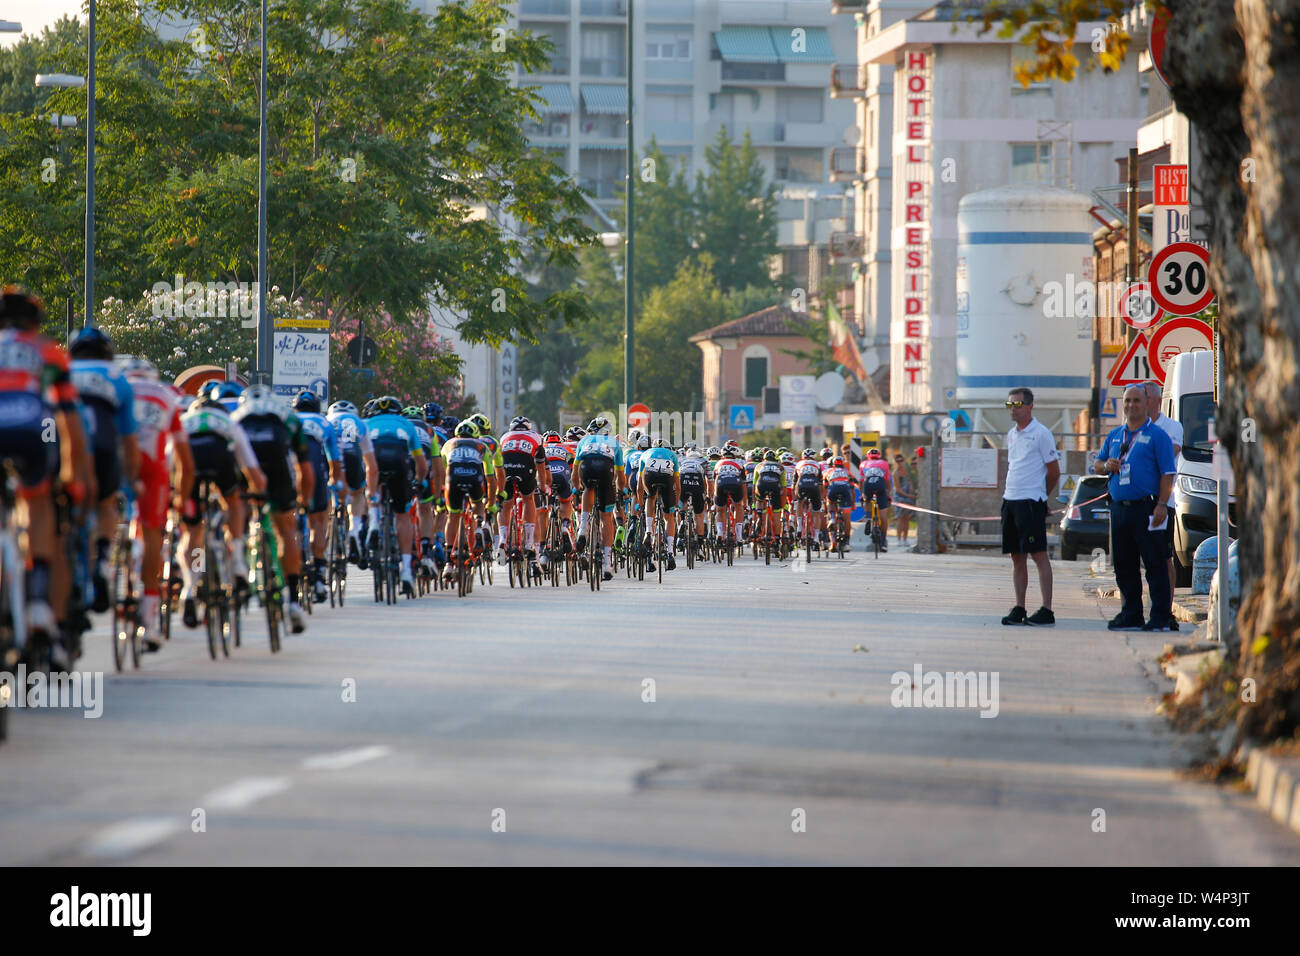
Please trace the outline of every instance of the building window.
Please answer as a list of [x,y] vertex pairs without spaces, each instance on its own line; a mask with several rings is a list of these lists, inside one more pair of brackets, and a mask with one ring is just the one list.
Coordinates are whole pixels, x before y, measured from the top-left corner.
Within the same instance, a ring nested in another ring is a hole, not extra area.
[[539,75],[568,75],[570,71],[570,58],[567,26],[561,24],[543,23],[520,23],[521,30],[526,30],[538,36],[544,36],[550,39],[553,45],[549,67],[539,70]]
[[652,34],[648,38],[646,44],[646,60],[691,60],[693,53],[693,37],[689,34]]
[[624,36],[623,27],[583,26],[581,36],[581,75],[596,77],[617,77],[624,76]]
[[1024,144],[1011,144],[1012,157],[1010,183],[1042,184],[1050,185],[1052,181],[1052,145],[1050,141]]
[[761,398],[768,381],[768,359],[766,355],[746,356],[744,362],[744,397],[749,398]]
[[1052,95],[1052,83],[1045,81],[1031,82],[1027,87],[1022,85],[1016,74],[1016,69],[1023,64],[1031,64],[1037,61],[1037,57],[1034,51],[1013,44],[1010,53],[1010,79],[1012,95]]
[[818,149],[779,149],[775,151],[774,168],[774,178],[779,181],[794,182],[820,182],[824,179],[823,166],[823,151]]
[[814,123],[823,123],[824,93],[821,89],[777,89],[775,97],[777,122]]

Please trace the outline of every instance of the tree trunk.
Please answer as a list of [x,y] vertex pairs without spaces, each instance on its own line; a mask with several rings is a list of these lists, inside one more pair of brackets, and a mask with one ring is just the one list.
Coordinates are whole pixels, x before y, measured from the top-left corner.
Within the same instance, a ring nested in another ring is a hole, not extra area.
[[[1173,98],[1199,134],[1192,178],[1208,216],[1212,276],[1219,299],[1224,355],[1216,429],[1233,461],[1243,603],[1226,655],[1237,662],[1239,678],[1255,680],[1256,703],[1244,703],[1238,713],[1239,740],[1290,736],[1300,725],[1300,425],[1300,160],[1300,0],[1167,0],[1171,15],[1166,63]],[[1243,440],[1248,418],[1255,423],[1255,441]]]

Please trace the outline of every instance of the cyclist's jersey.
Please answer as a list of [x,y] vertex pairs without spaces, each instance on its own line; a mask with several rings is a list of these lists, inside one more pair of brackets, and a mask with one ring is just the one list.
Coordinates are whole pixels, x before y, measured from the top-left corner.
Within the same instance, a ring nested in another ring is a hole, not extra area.
[[279,402],[256,407],[246,404],[238,407],[231,418],[242,426],[264,470],[270,463],[262,458],[262,453],[270,453],[273,448],[282,449],[281,457],[291,451],[298,462],[309,462],[310,451],[300,417],[286,405]]
[[129,380],[134,395],[133,412],[137,427],[136,431],[140,454],[159,464],[165,464],[168,439],[185,441],[185,434],[180,421],[180,412],[173,391],[160,382],[143,379]]
[[794,487],[797,481],[796,463],[782,464],[786,474],[786,487]]
[[719,482],[743,482],[745,478],[745,463],[735,458],[724,457],[715,463],[714,477]]
[[628,477],[628,481],[630,486],[635,484],[639,475],[641,458],[647,453],[637,449],[629,449],[625,455],[625,470]]
[[756,463],[753,475],[753,480],[756,485],[765,482],[776,482],[781,489],[787,487],[785,467],[779,462],[772,462],[764,461]]
[[401,442],[407,452],[417,456],[423,455],[420,437],[412,421],[398,414],[382,414],[367,418],[366,425],[373,445],[394,445]]
[[571,475],[574,458],[572,443],[566,443],[558,441],[552,441],[544,444],[543,449],[547,466],[553,477],[558,476],[568,479]]
[[479,440],[487,447],[488,453],[485,457],[485,471],[488,476],[494,475],[495,471],[503,466],[504,462],[496,439],[489,434],[481,436]]
[[529,431],[510,431],[502,436],[499,443],[499,452],[504,463],[513,460],[523,463],[530,461],[540,463],[547,461],[540,433]]
[[241,467],[250,467],[258,463],[243,427],[234,421],[224,410],[206,407],[186,411],[180,418],[181,425],[195,451],[196,457],[202,447],[209,446],[219,449],[232,456]]
[[42,402],[46,402],[62,411],[71,411],[76,407],[77,393],[71,378],[67,355],[57,343],[38,332],[10,329],[0,330],[0,394],[27,394],[36,398],[36,402],[19,403],[12,401],[5,402],[0,417],[7,420],[12,413],[16,419],[26,417],[25,413],[19,411],[20,403],[34,409]]
[[433,426],[433,430],[438,439],[440,446],[448,442],[452,436],[448,430],[440,426]]
[[373,453],[373,447],[366,423],[357,415],[345,412],[334,412],[326,417],[334,428],[341,457],[359,453]]
[[313,450],[313,457],[320,453],[326,462],[340,461],[341,457],[335,428],[328,418],[318,413],[306,412],[298,412],[297,414],[301,422],[303,432]]
[[673,477],[680,473],[680,462],[675,452],[668,448],[662,447],[656,447],[643,452],[639,460],[639,468],[645,472],[647,476],[654,475],[662,475]]
[[112,360],[74,359],[71,363],[72,382],[83,403],[83,417],[87,424],[87,435],[90,446],[95,449],[115,451],[118,439],[135,433],[134,394],[130,385]]
[[851,476],[846,466],[839,466],[829,465],[825,468],[823,479],[827,485],[834,485],[842,483],[847,483],[851,481]]
[[440,453],[441,442],[438,442],[438,448],[435,452],[434,446],[435,438],[433,428],[424,421],[419,419],[408,419],[414,428],[418,437],[419,445],[427,459],[431,461],[435,454]]
[[447,465],[446,479],[449,485],[458,481],[481,479],[493,473],[492,464],[493,453],[484,440],[464,437],[454,437],[441,447],[441,453]]
[[578,444],[575,455],[575,460],[580,461],[589,458],[603,458],[612,462],[617,472],[623,472],[625,465],[622,447],[618,441],[612,436],[604,435],[587,435]]
[[709,459],[705,461],[706,476],[709,480],[713,480],[715,473],[715,467],[717,463],[714,459]]
[[862,480],[866,480],[869,476],[871,471],[878,471],[882,473],[886,487],[890,486],[891,472],[888,463],[881,459],[868,459],[863,462],[860,474]]
[[753,478],[756,467],[758,463],[751,461],[744,462],[745,482],[748,486],[753,484]]
[[689,475],[691,479],[705,480],[710,477],[711,471],[709,467],[710,463],[704,458],[698,455],[689,454],[680,459],[679,470],[684,481]]
[[820,486],[822,481],[822,466],[820,462],[814,459],[804,458],[795,463],[794,467],[797,483],[804,485],[813,484]]

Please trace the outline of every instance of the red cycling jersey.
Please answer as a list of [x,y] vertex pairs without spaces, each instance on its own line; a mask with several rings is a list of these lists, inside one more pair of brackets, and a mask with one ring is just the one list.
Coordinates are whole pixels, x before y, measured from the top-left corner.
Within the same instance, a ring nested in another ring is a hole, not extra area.
[[0,393],[24,392],[42,397],[52,405],[64,409],[74,408],[77,394],[71,380],[67,355],[57,343],[36,331],[5,329],[0,332]]

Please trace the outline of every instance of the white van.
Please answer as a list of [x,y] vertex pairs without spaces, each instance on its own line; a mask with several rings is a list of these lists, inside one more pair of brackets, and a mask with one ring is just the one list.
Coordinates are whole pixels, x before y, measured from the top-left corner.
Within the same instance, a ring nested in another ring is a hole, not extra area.
[[[1217,533],[1217,489],[1212,468],[1212,445],[1208,442],[1209,423],[1215,414],[1213,395],[1213,352],[1197,351],[1178,355],[1166,376],[1160,412],[1181,423],[1184,430],[1184,445],[1176,460],[1177,474],[1174,485],[1174,555],[1176,586],[1185,587],[1191,585],[1192,567],[1196,547]],[[1231,472],[1228,477],[1229,515],[1235,522],[1235,502]]]

